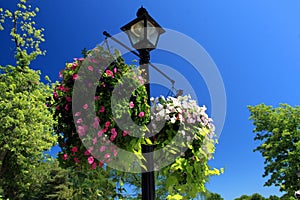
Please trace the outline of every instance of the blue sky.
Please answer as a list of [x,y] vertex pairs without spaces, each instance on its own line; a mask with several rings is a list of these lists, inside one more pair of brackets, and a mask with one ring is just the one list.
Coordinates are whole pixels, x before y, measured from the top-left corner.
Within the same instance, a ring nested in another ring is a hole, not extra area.
[[[298,87],[300,80],[300,1],[296,0],[241,0],[213,1],[193,0],[189,1],[167,0],[162,1],[114,0],[108,1],[92,0],[86,1],[74,0],[70,1],[46,0],[42,1],[29,1],[40,7],[40,12],[37,18],[38,25],[44,27],[46,41],[41,47],[47,50],[46,56],[40,57],[33,64],[34,69],[41,69],[44,75],[49,75],[52,80],[57,80],[60,69],[64,68],[65,62],[70,61],[75,57],[79,57],[83,48],[91,49],[103,40],[102,32],[106,30],[112,34],[120,33],[120,27],[135,18],[136,11],[143,4],[150,14],[163,27],[175,30],[190,36],[205,48],[217,66],[223,79],[226,91],[227,101],[227,112],[225,124],[216,149],[215,159],[209,163],[212,167],[225,167],[225,173],[217,177],[213,177],[208,185],[208,189],[222,195],[226,200],[230,200],[245,194],[259,193],[265,196],[274,195],[279,195],[278,188],[262,186],[266,179],[262,178],[264,164],[261,155],[252,151],[259,143],[253,141],[253,126],[248,119],[249,115],[246,105],[255,105],[261,103],[276,106],[280,103],[287,103],[293,106],[299,105],[300,95]],[[189,68],[189,64],[184,61],[178,61],[170,55],[166,54],[162,55],[161,51],[153,51],[150,61],[165,64],[187,73],[186,78],[198,84],[196,89],[200,104],[206,104],[210,110],[209,94],[201,77],[195,78]],[[14,44],[8,40],[8,31],[0,32],[0,65],[13,64],[13,52]],[[14,1],[0,0],[1,7],[9,6]],[[152,94],[160,92],[156,91]]]

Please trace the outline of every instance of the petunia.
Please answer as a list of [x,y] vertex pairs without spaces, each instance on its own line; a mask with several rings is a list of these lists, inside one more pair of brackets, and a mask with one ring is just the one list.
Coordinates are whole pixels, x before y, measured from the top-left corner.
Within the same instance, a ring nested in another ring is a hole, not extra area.
[[68,159],[68,155],[67,154],[63,154],[63,160],[67,160]]
[[129,131],[125,131],[127,130],[123,131],[122,135],[125,137],[125,136],[129,134]]
[[73,146],[71,150],[73,153],[78,152],[78,148],[75,146],[74,147]]
[[69,104],[66,104],[64,108],[65,108],[66,112],[67,111],[69,110]]
[[73,63],[71,67],[72,70],[75,70],[78,66],[78,64],[77,63]]
[[106,121],[108,122],[105,122],[105,126],[107,129],[110,125],[110,121]]
[[106,159],[110,158],[110,154],[108,153],[104,155],[105,160]]
[[95,70],[94,69],[92,66],[88,66],[88,70],[91,71]]
[[56,100],[58,97],[58,95],[55,91],[53,95]]
[[104,164],[104,162],[102,161],[100,162],[99,163],[99,167],[102,167]]
[[74,161],[76,164],[80,162],[79,161],[78,158],[74,157]]
[[103,106],[101,106],[99,111],[97,112],[101,113],[105,112],[105,107]]
[[116,158],[117,154],[117,150],[115,149],[113,149],[113,154]]
[[89,156],[90,155],[90,151],[86,150],[84,153],[85,156]]
[[104,72],[108,75],[106,76],[109,76],[113,77],[113,72],[110,70],[106,70],[106,72]]
[[91,156],[88,158],[88,162],[89,164],[93,164],[94,160],[94,158],[95,157]]
[[77,80],[78,78],[78,74],[73,74],[72,76],[73,80]]
[[94,170],[97,166],[96,162],[94,162],[93,164],[92,162],[91,169],[92,170]]
[[97,138],[95,138],[97,137],[93,138],[93,144],[95,145],[97,142]]
[[114,141],[117,136],[117,132],[115,128],[114,128],[112,129],[111,130],[111,135],[110,140],[113,141]]
[[59,78],[63,78],[63,71],[65,70],[61,70],[59,73]]
[[83,106],[83,110],[84,108],[85,110],[88,108],[88,104],[84,104]]
[[129,105],[130,108],[134,108],[134,103],[132,102],[130,102]]
[[138,115],[138,117],[142,118],[143,116],[144,118],[145,113],[144,112],[140,112]]
[[66,101],[71,102],[72,100],[72,98],[68,96],[66,97]]
[[100,152],[104,152],[106,150],[106,146],[101,146],[99,150]]
[[75,115],[75,117],[77,117],[81,115],[81,113],[80,112],[76,112]]
[[87,130],[87,126],[83,125],[84,126],[78,126],[77,131],[79,135],[80,136],[84,136]]
[[98,128],[100,120],[98,117],[95,117],[94,121],[93,126],[95,129]]
[[82,118],[80,118],[75,122],[78,124],[82,123],[83,119],[82,121]]

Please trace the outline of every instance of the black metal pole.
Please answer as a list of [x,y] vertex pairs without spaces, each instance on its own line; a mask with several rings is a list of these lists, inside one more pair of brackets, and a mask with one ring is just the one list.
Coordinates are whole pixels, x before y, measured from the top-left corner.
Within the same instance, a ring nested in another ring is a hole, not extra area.
[[[146,160],[142,163],[146,166],[147,170],[146,172],[143,168],[142,175],[142,200],[155,200],[155,187],[154,168],[153,155],[154,154],[150,153],[154,151],[154,146],[152,145],[142,145],[142,153],[149,153],[151,154],[146,154],[145,159]],[[148,97],[147,101],[150,106],[150,84],[149,82],[150,78],[149,73],[149,69],[150,51],[146,49],[141,49],[137,51],[139,51],[140,61],[140,67],[142,71],[142,75],[145,81],[145,85]],[[147,137],[151,137],[151,131],[144,136]]]

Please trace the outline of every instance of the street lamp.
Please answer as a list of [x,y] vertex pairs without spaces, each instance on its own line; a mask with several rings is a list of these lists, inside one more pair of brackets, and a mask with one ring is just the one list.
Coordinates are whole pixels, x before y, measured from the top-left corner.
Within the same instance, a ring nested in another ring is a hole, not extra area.
[[[136,15],[138,17],[121,28],[128,36],[132,46],[139,52],[140,62],[139,60],[140,67],[142,71],[142,76],[145,81],[145,85],[148,96],[148,103],[150,106],[150,86],[149,82],[150,78],[149,75],[149,71],[150,51],[155,49],[157,45],[160,35],[166,31],[150,16],[145,8],[140,7]],[[143,171],[142,176],[142,200],[155,200],[155,187],[153,155],[154,147],[153,145],[142,145],[142,152],[145,156],[145,160],[143,164],[146,166],[148,171]],[[145,137],[152,137],[151,132],[145,134]]]
[[121,28],[121,30],[125,32],[128,36],[132,46],[136,49],[138,50],[142,49],[146,49],[149,51],[155,49],[157,45],[159,38],[159,36],[165,32],[165,30],[150,16],[145,8],[141,7],[137,12],[137,18],[133,20]]

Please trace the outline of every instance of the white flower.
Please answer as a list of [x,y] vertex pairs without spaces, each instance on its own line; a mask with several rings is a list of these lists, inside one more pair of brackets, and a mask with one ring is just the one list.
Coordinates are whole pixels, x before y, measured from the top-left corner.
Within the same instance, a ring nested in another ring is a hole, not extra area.
[[174,117],[172,117],[170,121],[172,122],[170,123],[175,123],[176,122],[176,118]]

